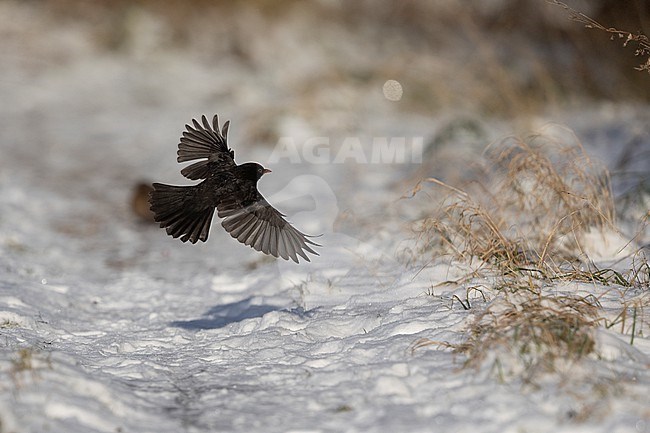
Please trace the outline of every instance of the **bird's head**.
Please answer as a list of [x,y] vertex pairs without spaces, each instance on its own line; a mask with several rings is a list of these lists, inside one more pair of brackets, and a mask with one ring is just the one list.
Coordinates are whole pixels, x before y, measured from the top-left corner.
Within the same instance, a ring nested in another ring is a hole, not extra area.
[[257,163],[245,163],[240,166],[241,171],[243,178],[250,180],[256,181],[260,179],[264,174],[272,172],[270,171],[272,170],[264,168],[264,167]]

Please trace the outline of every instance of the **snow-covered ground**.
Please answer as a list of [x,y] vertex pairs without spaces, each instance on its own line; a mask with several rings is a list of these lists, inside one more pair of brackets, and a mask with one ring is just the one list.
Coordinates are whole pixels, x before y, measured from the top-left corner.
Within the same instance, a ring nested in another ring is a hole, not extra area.
[[[621,311],[623,301],[639,306],[634,323],[597,329],[595,354],[531,385],[516,378],[504,381],[489,369],[463,368],[464,357],[447,346],[464,342],[472,320],[490,305],[491,298],[469,288],[492,284],[487,276],[468,278],[469,264],[417,254],[412,223],[437,201],[439,190],[428,190],[409,200],[400,200],[422,177],[435,176],[450,182],[463,176],[466,157],[520,127],[463,114],[429,117],[402,109],[382,94],[383,79],[355,91],[339,84],[331,93],[318,93],[311,105],[286,95],[273,79],[234,63],[210,64],[195,53],[150,49],[145,38],[128,53],[97,52],[84,26],[54,26],[34,7],[1,2],[0,135],[0,432],[339,432],[650,432],[650,332],[648,288],[565,282],[546,288],[553,292],[592,294],[612,316]],[[185,123],[195,116],[216,114],[233,121],[229,138],[238,162],[257,160],[274,171],[259,184],[262,191],[301,230],[318,235],[320,257],[299,265],[271,259],[237,243],[215,223],[207,244],[187,245],[169,237],[153,223],[140,220],[131,209],[132,188],[141,180],[186,184],[175,161],[176,144]],[[612,171],[615,193],[622,198],[647,175],[650,158],[650,108],[620,104],[600,106],[532,120],[533,129],[553,120],[571,127],[593,157],[603,159]],[[366,146],[375,137],[404,137],[407,143],[424,143],[423,162],[361,163],[354,139]],[[619,215],[625,240],[594,236],[589,254],[604,260],[605,266],[625,271],[629,261],[611,261],[638,229],[643,206],[629,205],[630,215]],[[272,155],[281,137],[303,143],[311,137],[328,137],[329,157]],[[277,66],[283,85],[320,65],[309,57],[302,64]],[[647,228],[626,247],[636,252],[649,242]],[[139,15],[140,25],[155,34],[157,24]],[[470,126],[450,138],[454,123]],[[472,308],[466,311],[454,296],[465,300],[468,294]]]

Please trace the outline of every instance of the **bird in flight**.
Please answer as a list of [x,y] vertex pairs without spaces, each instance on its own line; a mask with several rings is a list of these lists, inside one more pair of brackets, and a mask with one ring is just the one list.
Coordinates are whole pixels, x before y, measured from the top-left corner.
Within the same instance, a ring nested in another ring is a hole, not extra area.
[[207,240],[215,209],[222,220],[221,225],[232,237],[258,251],[298,263],[298,256],[310,262],[307,252],[318,255],[310,246],[320,246],[285,220],[284,215],[271,206],[257,189],[257,183],[264,174],[272,172],[257,163],[250,162],[239,165],[234,162],[234,151],[227,146],[228,120],[220,131],[218,115],[214,115],[212,126],[204,115],[200,123],[193,118],[192,125],[187,125],[178,145],[177,159],[178,163],[199,160],[181,169],[181,174],[191,180],[203,180],[199,184],[191,186],[174,186],[155,182],[149,200],[155,221],[160,223],[160,227],[166,229],[167,234],[182,241],[194,243]]

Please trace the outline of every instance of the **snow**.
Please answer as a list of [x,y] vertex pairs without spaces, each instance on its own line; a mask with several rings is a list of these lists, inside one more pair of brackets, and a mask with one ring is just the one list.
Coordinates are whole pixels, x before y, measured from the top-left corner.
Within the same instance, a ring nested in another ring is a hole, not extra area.
[[[473,288],[490,286],[489,276],[460,280],[471,272],[471,264],[451,262],[449,258],[411,257],[415,247],[412,216],[420,212],[416,201],[399,199],[416,184],[419,164],[312,164],[279,158],[259,187],[300,230],[318,235],[320,257],[299,265],[269,258],[235,242],[215,222],[207,244],[186,246],[151,223],[140,221],[128,208],[133,186],[140,180],[182,183],[174,149],[185,122],[204,113],[234,120],[229,137],[238,161],[267,161],[274,148],[247,141],[247,122],[255,123],[251,105],[271,106],[275,96],[265,82],[227,62],[220,74],[188,54],[159,52],[148,58],[158,39],[145,39],[129,54],[97,52],[84,38],[84,26],[56,29],[50,24],[52,39],[40,48],[42,57],[19,54],[21,46],[35,42],[17,37],[7,41],[0,84],[0,345],[0,432],[334,432],[443,431],[466,432],[650,432],[650,343],[648,336],[648,287],[631,290],[592,283],[558,283],[548,291],[593,294],[614,316],[622,301],[639,306],[640,319],[633,345],[629,344],[631,322],[596,331],[597,356],[563,370],[536,387],[500,379],[485,369],[463,368],[463,357],[448,346],[464,342],[468,325],[492,300]],[[607,106],[589,111],[567,112],[562,117],[593,154],[612,166],[620,160],[620,148],[607,143],[638,137],[647,163],[649,107]],[[373,95],[353,94],[360,101],[367,96],[367,112],[358,116],[359,136],[431,136],[441,123],[394,111],[394,102],[380,99],[384,81],[377,82]],[[649,240],[643,233],[631,242],[630,224],[619,232],[589,233],[584,245],[590,258],[625,268],[632,253]],[[296,137],[331,134],[339,144],[345,139],[332,126],[317,130],[290,109],[280,116],[280,134]],[[44,25],[35,9],[3,2],[3,25],[25,16]],[[477,148],[466,144],[444,148],[442,166]],[[294,77],[320,67],[316,57],[295,66]],[[501,136],[504,126],[495,122],[482,146]],[[31,37],[13,23],[7,33]],[[614,185],[627,192],[630,178]],[[470,302],[473,307],[466,311],[456,299]],[[158,32],[157,21],[143,25]],[[629,123],[642,130],[630,133]]]

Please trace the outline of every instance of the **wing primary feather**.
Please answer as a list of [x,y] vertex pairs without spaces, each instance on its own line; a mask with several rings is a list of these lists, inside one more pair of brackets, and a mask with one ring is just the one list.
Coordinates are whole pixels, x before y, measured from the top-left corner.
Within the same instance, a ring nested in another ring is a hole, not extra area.
[[188,125],[186,125],[187,129],[188,130],[183,132],[183,137],[188,138],[192,138],[196,142],[204,145],[205,146],[213,147],[215,146],[210,146],[210,139],[198,131],[195,130]]
[[229,120],[224,123],[222,131],[222,136],[223,136],[225,141],[227,142],[227,137],[230,124],[230,122]]
[[248,223],[255,217],[252,215],[247,215],[241,218],[240,218],[233,222],[230,230],[229,231],[232,237],[239,238],[239,236],[249,228]]
[[247,241],[247,245],[248,245],[255,249],[259,251],[259,244],[258,240],[261,239],[261,232],[262,234],[261,226],[263,225],[258,222],[255,225],[254,230],[250,233]]
[[209,123],[205,115],[202,115],[202,119],[203,127],[204,131],[216,142],[220,142],[219,132],[218,127],[215,131]]
[[279,229],[279,236],[280,244],[283,245],[285,256],[282,257],[286,260],[290,258],[295,261],[294,256],[295,256],[294,247],[292,243],[290,238],[290,234],[284,229]]
[[255,242],[251,244],[251,247],[258,251],[263,252],[264,245],[265,239],[265,233],[264,226],[263,222],[260,222],[256,234]]
[[290,259],[289,258],[289,253],[290,249],[288,247],[286,236],[285,232],[281,229],[279,228],[275,228],[278,233],[278,252],[281,257],[286,260]]
[[250,238],[251,240],[251,235],[255,230],[256,228],[254,224],[250,224],[250,225],[246,227],[244,231],[243,230],[237,238],[238,240],[239,241],[245,245],[251,245]]
[[218,134],[220,134],[219,119],[218,114],[215,114],[213,118],[213,123],[212,121],[214,131]]
[[269,224],[271,234],[270,241],[270,249],[271,253],[274,257],[278,257],[278,251],[279,239],[277,227],[271,224]]
[[264,221],[262,224],[259,244],[260,248],[258,251],[260,251],[266,254],[269,254],[269,246],[268,248],[270,234],[269,234],[267,225]]
[[297,260],[296,253],[304,257],[300,243],[296,236],[296,232],[293,230],[287,230],[286,235],[287,240],[291,243],[292,258],[297,264]]
[[287,232],[287,238],[291,241],[294,253],[295,260],[297,263],[297,257],[295,257],[295,254],[299,255],[305,259],[305,260],[309,261],[309,259],[304,252],[302,248],[302,243],[300,239],[300,233],[296,230],[291,230]]
[[285,241],[286,241],[290,248],[290,250],[289,248],[290,254],[295,255],[295,251],[300,249],[300,244],[296,242],[293,236],[293,231],[291,230],[291,226],[290,226],[282,231],[282,233],[284,236]]
[[213,140],[213,139],[209,133],[203,129],[196,119],[193,119],[192,122],[194,126],[193,132],[201,136],[207,141],[209,142]]

